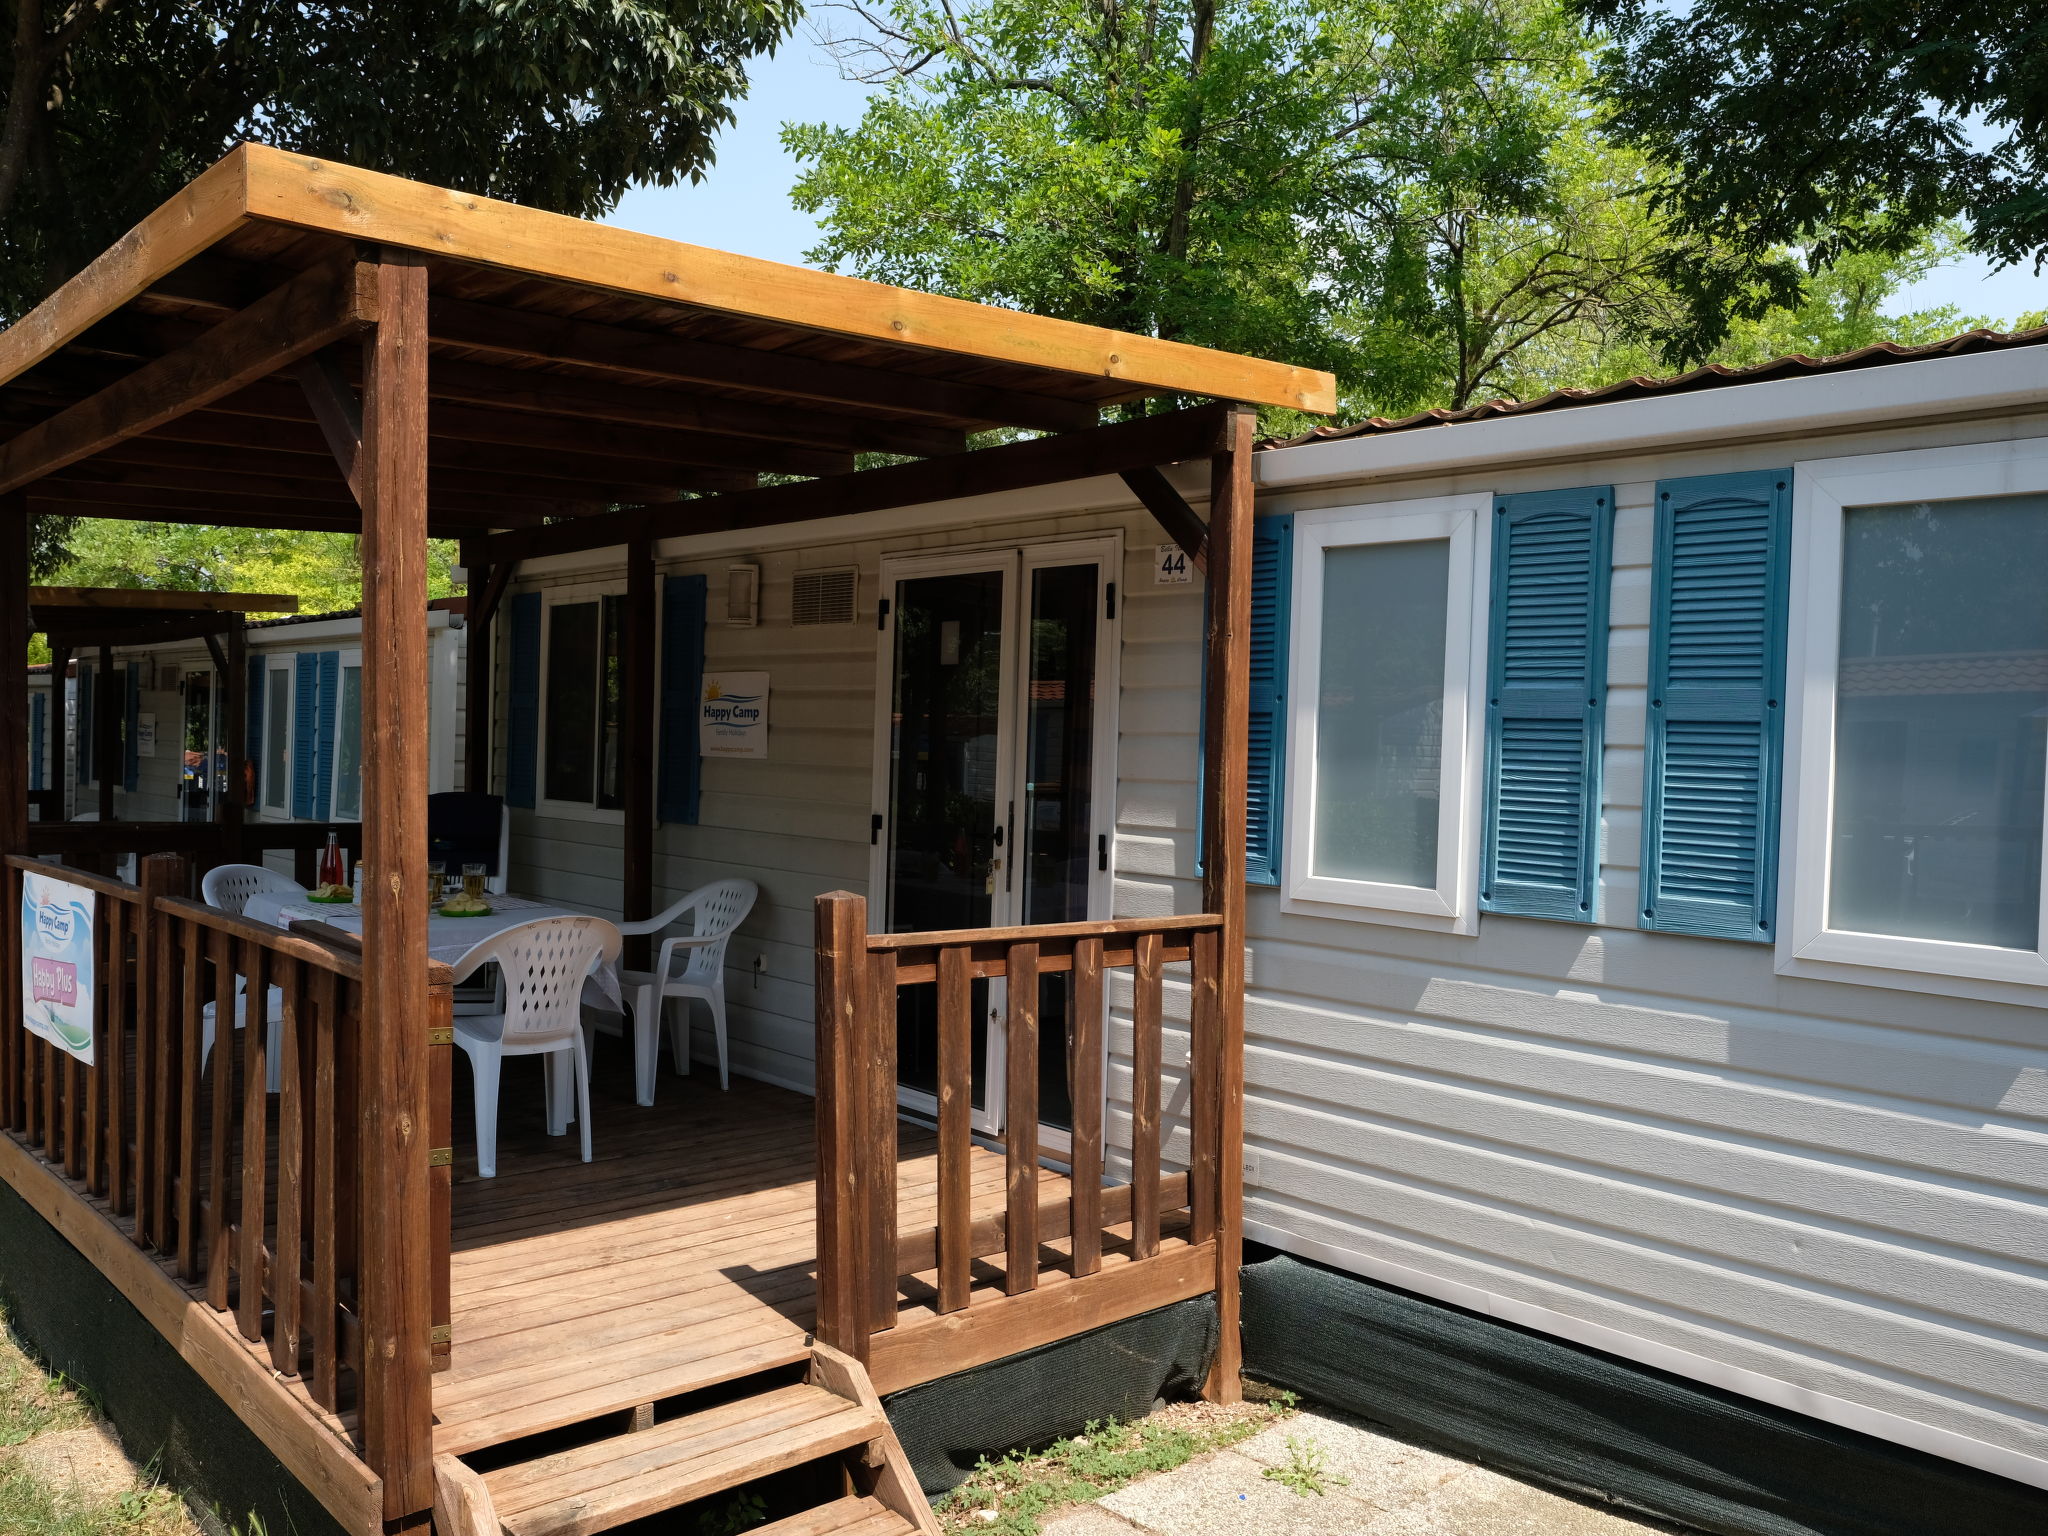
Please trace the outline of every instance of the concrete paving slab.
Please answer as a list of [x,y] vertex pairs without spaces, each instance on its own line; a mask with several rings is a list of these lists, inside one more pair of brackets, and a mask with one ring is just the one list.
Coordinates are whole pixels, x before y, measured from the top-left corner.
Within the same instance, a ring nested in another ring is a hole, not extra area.
[[1266,1465],[1230,1449],[1204,1457],[1170,1473],[1144,1479],[1099,1501],[1104,1508],[1160,1536],[1357,1536],[1385,1511],[1335,1485],[1325,1495],[1304,1497],[1263,1476]]
[[1100,1503],[1088,1503],[1069,1507],[1040,1521],[1041,1536],[1135,1536],[1139,1527],[1104,1508]]
[[1233,1448],[1239,1453],[1266,1466],[1286,1466],[1293,1453],[1288,1443],[1320,1447],[1327,1470],[1350,1480],[1346,1492],[1388,1511],[1398,1510],[1470,1469],[1468,1463],[1409,1444],[1333,1410],[1306,1408]]
[[1470,1466],[1439,1488],[1366,1528],[1368,1536],[1639,1536],[1656,1529],[1477,1466]]

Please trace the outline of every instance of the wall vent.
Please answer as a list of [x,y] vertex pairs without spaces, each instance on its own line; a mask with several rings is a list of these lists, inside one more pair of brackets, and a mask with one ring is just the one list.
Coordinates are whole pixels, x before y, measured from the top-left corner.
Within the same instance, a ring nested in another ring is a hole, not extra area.
[[851,624],[854,620],[857,584],[857,571],[849,568],[799,570],[793,576],[791,621],[794,626]]

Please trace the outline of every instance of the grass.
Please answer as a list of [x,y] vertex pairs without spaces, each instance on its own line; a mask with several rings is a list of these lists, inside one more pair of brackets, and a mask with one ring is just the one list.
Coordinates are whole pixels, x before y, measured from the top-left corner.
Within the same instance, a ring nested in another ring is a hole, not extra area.
[[942,1526],[949,1532],[973,1532],[988,1536],[1037,1536],[1040,1518],[1064,1506],[1093,1500],[1122,1488],[1141,1477],[1178,1468],[1200,1455],[1239,1443],[1294,1412],[1292,1394],[1276,1393],[1228,1407],[1203,1403],[1176,1404],[1139,1421],[1089,1424],[1083,1432],[1033,1453],[1013,1452],[996,1461],[982,1460],[968,1479],[934,1505]]
[[1285,1441],[1289,1457],[1282,1465],[1264,1468],[1262,1477],[1279,1483],[1300,1497],[1323,1496],[1331,1486],[1347,1486],[1350,1480],[1327,1469],[1327,1453],[1324,1447],[1313,1442],[1303,1442],[1290,1435]]
[[68,1488],[58,1488],[33,1473],[20,1450],[39,1436],[82,1428],[95,1422],[91,1401],[60,1376],[49,1374],[23,1349],[0,1314],[0,1532],[8,1536],[196,1536],[196,1527],[175,1493],[144,1475],[127,1491],[99,1497],[84,1497]]

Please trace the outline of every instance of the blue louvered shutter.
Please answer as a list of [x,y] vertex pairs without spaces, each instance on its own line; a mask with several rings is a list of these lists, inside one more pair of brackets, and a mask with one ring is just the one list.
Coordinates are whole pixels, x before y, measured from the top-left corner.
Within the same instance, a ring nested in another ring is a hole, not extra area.
[[125,669],[125,709],[123,739],[123,789],[130,793],[136,792],[139,786],[140,766],[139,739],[139,690],[140,671],[137,663],[131,661]]
[[697,824],[701,787],[698,716],[703,683],[707,580],[702,574],[664,577],[662,600],[660,707],[660,747],[657,784],[657,812],[663,822]]
[[530,809],[535,805],[539,722],[542,597],[538,592],[517,593],[506,602],[509,636],[509,660],[507,698],[507,735],[504,797],[508,805]]
[[1254,519],[1251,584],[1246,880],[1248,884],[1279,885],[1282,852],[1294,517],[1289,514]]
[[92,668],[81,663],[77,669],[75,701],[76,726],[74,731],[76,756],[75,772],[78,784],[92,783],[94,775],[93,735],[95,718],[94,701],[94,674]]
[[[45,789],[46,716],[47,700],[42,693],[31,696],[30,721],[30,789],[38,791]],[[56,686],[61,686],[62,679],[56,679]]]
[[292,715],[290,808],[292,817],[299,820],[316,820],[316,768],[319,656],[315,653],[298,653],[294,659]]
[[[246,785],[259,785],[263,767],[262,751],[264,706],[265,666],[262,656],[250,656],[247,663],[247,681],[244,703],[244,769]],[[260,804],[263,798],[261,791],[250,795],[243,785],[234,785],[231,792],[245,797],[244,804]]]
[[340,679],[340,652],[326,651],[317,654],[317,698],[315,714],[315,771],[313,820],[331,820]]
[[1612,495],[1611,486],[1505,496],[1496,500],[1492,561],[1481,909],[1490,912],[1587,922],[1593,921],[1605,687]]
[[1790,470],[1748,472],[1660,482],[1657,500],[1640,928],[1762,942],[1773,938],[1788,566]]

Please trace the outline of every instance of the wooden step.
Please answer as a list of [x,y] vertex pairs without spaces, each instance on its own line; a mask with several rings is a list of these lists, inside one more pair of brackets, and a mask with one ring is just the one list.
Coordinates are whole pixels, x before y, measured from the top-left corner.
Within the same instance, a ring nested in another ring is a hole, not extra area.
[[[505,1467],[484,1476],[498,1520],[511,1536],[587,1536],[867,1442],[891,1433],[879,1408],[854,1402],[813,1385],[778,1388],[585,1446]],[[860,1536],[881,1536],[863,1527]]]
[[890,1510],[874,1497],[847,1496],[756,1529],[749,1536],[908,1536],[917,1529],[902,1516]]

